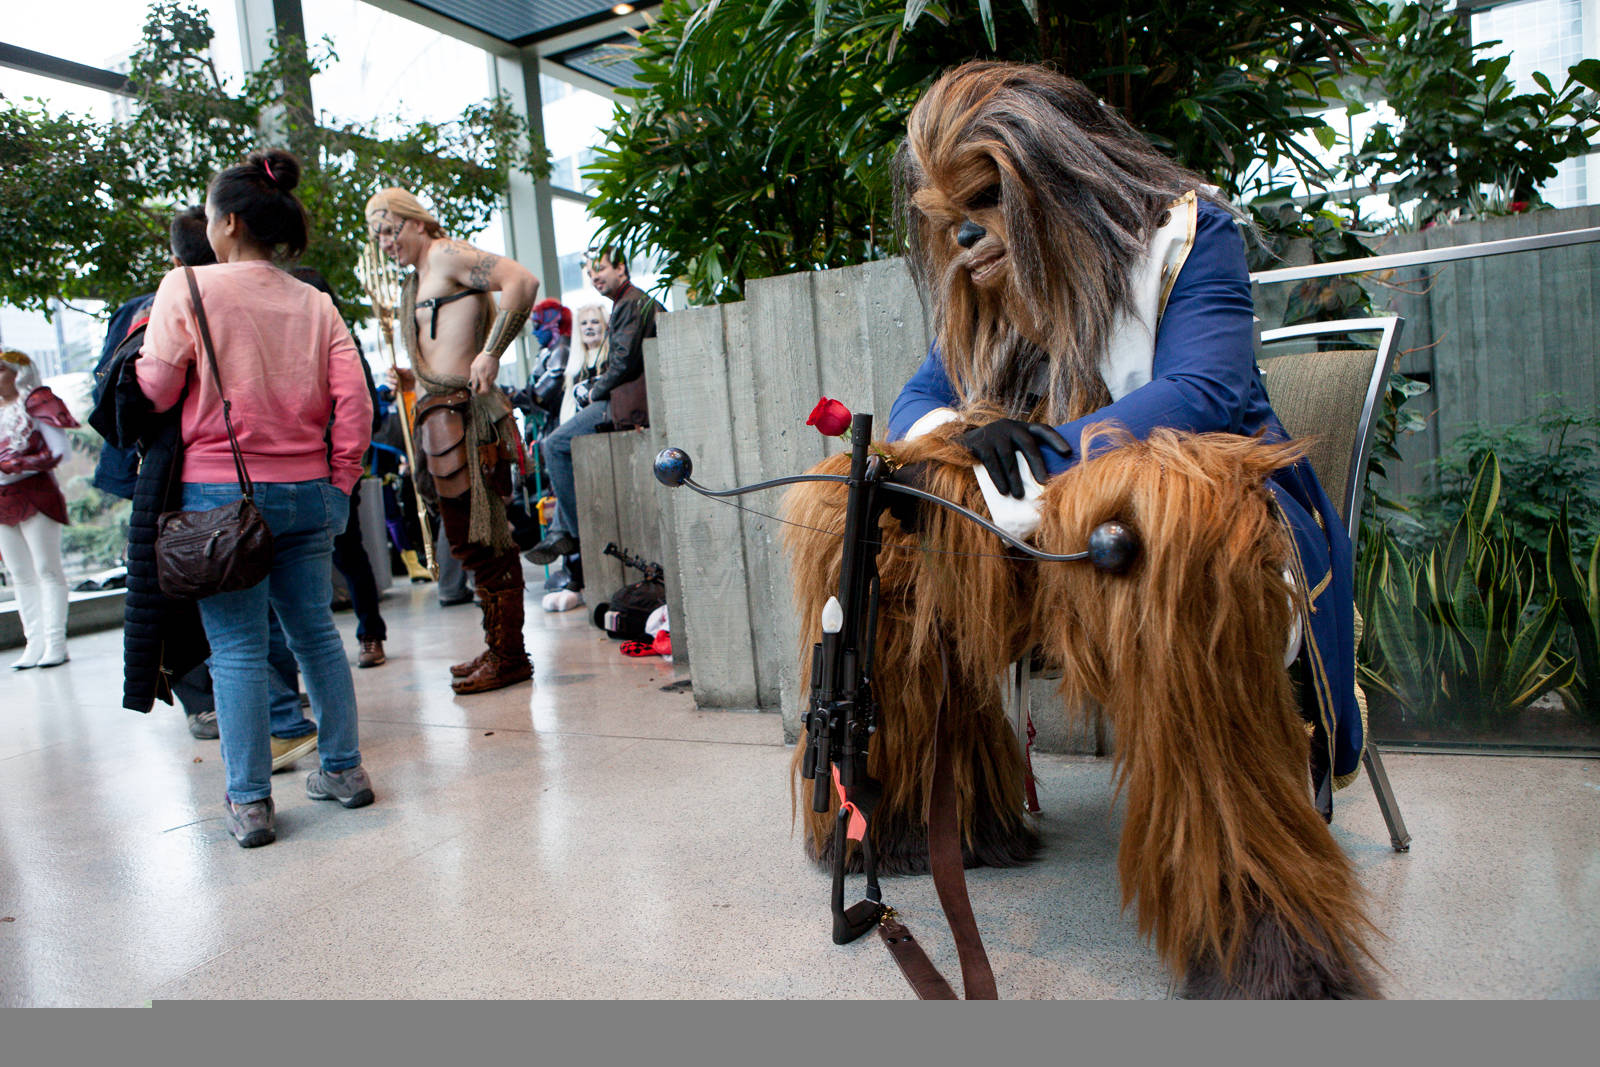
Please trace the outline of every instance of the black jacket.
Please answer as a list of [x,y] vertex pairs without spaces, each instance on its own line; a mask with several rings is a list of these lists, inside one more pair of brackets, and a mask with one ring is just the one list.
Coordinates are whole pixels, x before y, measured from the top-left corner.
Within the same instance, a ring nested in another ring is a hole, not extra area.
[[608,329],[610,352],[604,371],[595,381],[589,392],[589,403],[605,400],[616,387],[639,378],[644,372],[643,341],[656,336],[656,315],[662,308],[653,298],[630,282],[628,287],[613,303]]
[[103,393],[88,421],[113,446],[138,449],[141,457],[133,497],[127,552],[127,586],[124,628],[124,708],[149,713],[157,696],[172,704],[171,679],[181,677],[210,655],[196,602],[171,600],[161,594],[156,572],[155,545],[158,518],[163,511],[181,509],[182,487],[181,401],[165,414],[157,414],[140,388],[134,371],[139,344],[124,345],[107,369]]

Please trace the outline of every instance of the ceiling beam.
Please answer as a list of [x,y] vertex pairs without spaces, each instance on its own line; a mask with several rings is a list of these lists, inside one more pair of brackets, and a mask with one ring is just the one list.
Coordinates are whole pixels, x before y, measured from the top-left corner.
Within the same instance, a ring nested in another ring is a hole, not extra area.
[[125,74],[87,65],[0,41],[0,66],[18,70],[86,87],[130,96],[134,93]]
[[659,6],[660,0],[643,0],[633,5],[634,11],[624,15],[617,15],[610,9],[605,9],[587,18],[568,23],[561,27],[520,38],[516,43],[525,47],[537,47],[540,55],[547,55],[603,40],[627,28],[638,28],[646,25],[645,8]]
[[522,50],[513,43],[483,32],[470,25],[441,14],[410,0],[362,0],[371,6],[474,46],[497,56],[516,57]]

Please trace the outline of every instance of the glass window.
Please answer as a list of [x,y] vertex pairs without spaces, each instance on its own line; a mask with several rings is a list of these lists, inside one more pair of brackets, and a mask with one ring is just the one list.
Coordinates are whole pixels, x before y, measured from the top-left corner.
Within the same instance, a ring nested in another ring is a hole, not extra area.
[[[0,68],[0,96],[19,106],[34,109],[42,104],[44,110],[54,113],[70,113],[102,121],[110,120],[116,112],[120,99],[117,95],[97,89],[80,86],[10,68]],[[28,97],[40,103],[32,104],[24,103]]]
[[[1510,55],[1505,77],[1520,90],[1536,90],[1531,74],[1542,71],[1558,89],[1565,81],[1567,69],[1584,58],[1583,0],[1520,0],[1473,13],[1472,34],[1474,41],[1501,42],[1487,51],[1492,55]],[[1589,202],[1586,157],[1577,157],[1558,164],[1558,175],[1539,188],[1546,202],[1558,208],[1580,206]]]
[[306,34],[313,45],[325,35],[332,40],[338,60],[312,81],[313,102],[323,123],[382,120],[379,131],[385,135],[403,132],[406,122],[420,119],[438,122],[456,119],[466,107],[492,96],[486,54],[478,48],[356,0],[327,0],[303,6]]
[[[81,0],[71,5],[70,21],[66,21],[60,5],[8,3],[4,28],[0,32],[0,38],[11,44],[94,67],[121,71],[126,70],[129,57],[140,41],[148,9],[145,3],[131,3],[126,0]],[[243,67],[239,42],[236,0],[189,0],[206,12],[215,34],[212,44],[213,61],[224,79],[239,80]],[[0,70],[0,93],[11,95],[2,78],[16,72]]]
[[582,168],[593,160],[613,121],[616,106],[607,98],[541,73],[540,80],[545,137],[552,164],[551,184],[558,188],[588,193],[593,184],[582,175]]
[[552,203],[556,249],[561,268],[561,301],[572,309],[585,303],[605,302],[590,284],[582,268],[584,257],[592,242],[597,227],[588,215],[586,206],[579,202],[557,197]]

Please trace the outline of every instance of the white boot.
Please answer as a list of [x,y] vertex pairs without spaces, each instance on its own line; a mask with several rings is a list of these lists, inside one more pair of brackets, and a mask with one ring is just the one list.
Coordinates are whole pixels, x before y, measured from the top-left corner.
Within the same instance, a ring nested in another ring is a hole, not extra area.
[[41,668],[53,667],[67,662],[69,658],[66,647],[66,633],[68,597],[65,581],[45,578],[40,582],[42,625],[44,636],[44,646],[37,666]]
[[10,665],[12,670],[22,670],[32,668],[38,665],[43,655],[43,646],[41,642],[31,641],[26,644],[22,655]]
[[45,651],[45,630],[40,602],[41,590],[37,581],[29,582],[17,581],[15,587],[16,601],[19,618],[26,641],[25,648],[21,656],[10,665],[13,670],[22,670],[37,667]]

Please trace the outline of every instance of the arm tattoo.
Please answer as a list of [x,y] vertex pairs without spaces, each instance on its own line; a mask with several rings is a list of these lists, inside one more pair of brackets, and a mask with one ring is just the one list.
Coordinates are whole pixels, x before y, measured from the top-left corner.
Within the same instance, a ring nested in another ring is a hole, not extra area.
[[492,253],[480,253],[479,257],[469,271],[468,280],[468,285],[473,288],[481,290],[488,290],[491,282],[491,274],[495,265],[500,258]]
[[530,317],[530,309],[501,309],[497,314],[482,350],[498,359],[520,333]]

